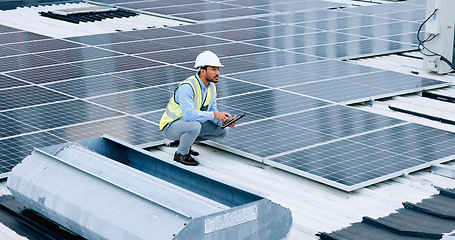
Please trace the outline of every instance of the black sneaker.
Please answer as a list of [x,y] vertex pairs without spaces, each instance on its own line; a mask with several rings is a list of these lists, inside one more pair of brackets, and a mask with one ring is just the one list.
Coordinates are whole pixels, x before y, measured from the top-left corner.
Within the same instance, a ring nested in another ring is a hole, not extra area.
[[199,156],[199,152],[195,151],[190,148],[189,153],[191,155],[195,156]]
[[174,161],[176,161],[185,165],[194,166],[200,165],[199,164],[199,162],[192,158],[190,154],[184,155],[180,154],[176,152],[174,155]]
[[[168,145],[171,147],[177,147],[179,146],[179,142],[181,141],[178,140],[176,140],[172,142]],[[199,156],[199,152],[195,151],[190,148],[189,153],[190,154],[194,156]]]

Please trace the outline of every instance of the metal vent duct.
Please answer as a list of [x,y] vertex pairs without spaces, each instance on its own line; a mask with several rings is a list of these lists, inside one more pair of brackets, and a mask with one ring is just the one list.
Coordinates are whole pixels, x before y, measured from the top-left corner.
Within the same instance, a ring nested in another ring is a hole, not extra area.
[[35,150],[12,170],[8,177],[7,185],[17,201],[67,229],[88,239],[172,239],[257,239],[284,239],[291,228],[292,221],[290,210],[278,205],[263,197],[198,174],[179,166],[161,160],[153,156],[148,152],[108,136],[63,144]]

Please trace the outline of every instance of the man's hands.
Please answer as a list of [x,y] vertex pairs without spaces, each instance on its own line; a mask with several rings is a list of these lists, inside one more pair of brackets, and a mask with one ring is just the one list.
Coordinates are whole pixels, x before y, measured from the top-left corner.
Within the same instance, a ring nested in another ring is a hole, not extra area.
[[[223,121],[223,125],[230,121],[231,120],[236,118],[238,116],[236,115],[233,117],[228,118],[224,123]],[[235,127],[235,126],[237,122],[235,122],[228,125],[230,126],[227,126],[232,128]]]
[[[232,119],[236,117],[236,114],[233,118],[231,114],[224,112],[214,112],[214,119],[215,119],[222,122],[224,124],[231,120]],[[229,127],[234,127],[236,124],[236,122],[231,124],[230,123]]]
[[224,112],[214,112],[214,119],[219,120],[217,121],[225,122],[228,118],[228,117],[232,116],[228,113]]

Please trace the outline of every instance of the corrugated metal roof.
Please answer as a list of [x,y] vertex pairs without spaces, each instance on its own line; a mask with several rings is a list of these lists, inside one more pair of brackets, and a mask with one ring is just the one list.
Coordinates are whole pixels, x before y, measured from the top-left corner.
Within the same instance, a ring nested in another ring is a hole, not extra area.
[[445,235],[450,234],[455,228],[455,212],[453,207],[455,204],[455,189],[441,189],[439,194],[434,195],[417,203],[403,202],[404,208],[398,209],[397,212],[381,218],[375,219],[365,216],[361,223],[355,223],[348,227],[331,233],[322,233],[318,234],[322,240],[326,240],[347,239],[351,240],[358,239],[388,239],[392,240],[399,239],[440,239]]

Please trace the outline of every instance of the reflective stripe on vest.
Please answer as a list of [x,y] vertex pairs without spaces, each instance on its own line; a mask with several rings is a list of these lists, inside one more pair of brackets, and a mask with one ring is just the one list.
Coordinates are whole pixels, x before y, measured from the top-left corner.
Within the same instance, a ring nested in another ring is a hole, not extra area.
[[216,88],[215,84],[211,83],[209,85],[207,91],[206,99],[203,102],[202,96],[202,92],[200,84],[196,77],[194,75],[179,84],[174,91],[173,95],[170,99],[165,111],[161,119],[159,127],[162,131],[167,124],[182,118],[182,114],[180,106],[175,100],[175,94],[177,90],[180,86],[184,84],[188,84],[192,87],[194,95],[193,97],[194,105],[194,109],[202,111],[208,111],[211,107],[214,101],[216,94]]

